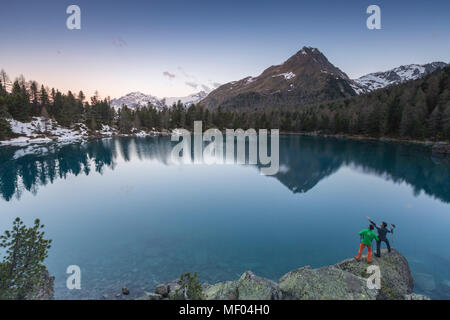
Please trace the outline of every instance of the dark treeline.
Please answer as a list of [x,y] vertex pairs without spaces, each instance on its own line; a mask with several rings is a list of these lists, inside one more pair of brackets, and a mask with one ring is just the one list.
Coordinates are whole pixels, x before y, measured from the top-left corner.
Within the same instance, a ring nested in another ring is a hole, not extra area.
[[211,111],[198,104],[186,108],[180,102],[169,108],[158,109],[151,105],[134,110],[124,106],[117,111],[110,107],[109,99],[101,99],[96,95],[87,101],[82,91],[75,95],[71,92],[64,94],[57,90],[40,87],[35,81],[27,82],[22,76],[11,83],[3,69],[0,75],[0,140],[12,136],[9,124],[5,119],[12,118],[21,121],[28,121],[34,116],[55,119],[61,126],[72,127],[82,122],[92,131],[100,129],[102,124],[112,126],[122,133],[130,133],[134,130],[168,130],[176,128],[192,129],[194,120],[202,120],[204,128],[249,128],[262,129],[278,128],[283,132],[319,132],[327,134],[344,134],[402,138],[407,139],[450,140],[450,101],[449,97],[450,67],[436,71],[424,78],[378,90],[371,93],[350,98],[337,100],[321,104],[290,109],[286,108],[277,109],[267,108],[262,109],[230,108]]

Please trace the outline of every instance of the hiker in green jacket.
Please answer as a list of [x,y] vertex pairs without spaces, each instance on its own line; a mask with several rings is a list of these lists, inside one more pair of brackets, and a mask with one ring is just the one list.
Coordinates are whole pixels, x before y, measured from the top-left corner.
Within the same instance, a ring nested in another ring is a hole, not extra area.
[[359,234],[361,238],[360,249],[359,247],[358,255],[354,258],[359,261],[361,258],[362,253],[365,247],[367,246],[368,250],[367,263],[371,263],[373,261],[371,260],[372,254],[372,242],[374,238],[378,241],[380,240],[374,231],[373,232],[374,226],[371,224],[368,229],[363,229],[363,230],[359,232]]

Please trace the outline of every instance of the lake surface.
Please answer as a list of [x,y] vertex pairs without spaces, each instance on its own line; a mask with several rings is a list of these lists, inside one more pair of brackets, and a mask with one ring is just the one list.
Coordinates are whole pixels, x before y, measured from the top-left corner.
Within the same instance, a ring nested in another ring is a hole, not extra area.
[[[44,223],[47,237],[54,240],[46,263],[51,274],[55,276],[55,295],[57,299],[101,298],[106,293],[111,299],[126,286],[134,297],[152,290],[159,283],[177,278],[183,273],[197,271],[201,281],[213,282],[236,279],[247,269],[274,281],[290,270],[307,265],[314,267],[332,264],[355,255],[359,246],[358,232],[367,226],[367,215],[378,223],[383,220],[398,226],[390,243],[408,258],[415,280],[415,291],[435,298],[450,299],[450,165],[448,160],[432,157],[429,149],[416,145],[382,142],[366,142],[292,135],[280,137],[280,172],[274,176],[262,176],[255,165],[171,165],[169,159],[172,145],[169,138],[117,138],[65,145],[45,145],[21,148],[0,147],[0,232],[11,228],[13,219],[19,215],[28,225],[37,217]],[[65,285],[67,277],[66,268],[70,265],[79,265],[82,272],[82,290],[68,290]]]

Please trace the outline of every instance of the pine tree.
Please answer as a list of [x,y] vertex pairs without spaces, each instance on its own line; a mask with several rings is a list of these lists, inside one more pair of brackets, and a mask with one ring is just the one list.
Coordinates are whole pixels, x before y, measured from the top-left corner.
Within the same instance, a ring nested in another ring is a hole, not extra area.
[[32,81],[30,85],[31,103],[31,115],[34,116],[38,116],[40,113],[40,108],[38,100],[39,99],[38,90],[38,85],[36,81]]
[[12,137],[12,132],[11,127],[9,121],[5,120],[11,118],[11,116],[8,112],[7,108],[5,104],[0,104],[0,141],[10,137],[11,135]]
[[4,91],[8,92],[8,87],[10,84],[10,80],[4,69],[1,69],[0,72],[0,80],[3,86]]
[[21,86],[18,80],[16,80],[13,85],[12,93],[11,94],[11,98],[8,105],[8,110],[14,119],[21,121],[28,121],[30,117],[30,107],[29,98],[24,87]]
[[28,228],[23,223],[20,218],[16,218],[11,231],[5,231],[4,235],[0,236],[0,248],[6,248],[6,254],[4,260],[0,265],[0,299],[7,299],[22,300],[28,298],[33,294],[33,290],[42,284],[42,276],[46,269],[42,262],[48,257],[48,251],[51,246],[51,240],[44,239],[44,225],[41,225],[39,219],[36,219],[33,226]]

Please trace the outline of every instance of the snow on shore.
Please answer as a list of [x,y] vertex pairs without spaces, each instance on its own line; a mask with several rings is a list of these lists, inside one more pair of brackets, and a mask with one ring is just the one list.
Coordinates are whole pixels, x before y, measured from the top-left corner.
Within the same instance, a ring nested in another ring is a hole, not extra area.
[[5,141],[0,141],[0,145],[6,145],[21,146],[31,144],[39,144],[52,142],[68,142],[81,141],[88,138],[88,131],[86,126],[81,123],[75,124],[72,129],[63,128],[54,121],[50,119],[45,119],[41,117],[33,117],[32,122],[22,122],[12,119],[6,119],[10,124],[12,132],[21,136]]
[[153,128],[149,131],[139,130],[135,128],[131,129],[131,134],[121,134],[113,127],[106,125],[102,125],[102,127],[93,134],[83,123],[78,123],[74,125],[69,129],[61,126],[55,121],[50,119],[45,119],[41,117],[33,117],[31,122],[22,122],[12,119],[6,119],[10,124],[12,132],[19,136],[5,141],[0,141],[0,146],[27,146],[35,144],[47,144],[52,142],[63,143],[68,143],[86,141],[91,135],[95,137],[110,137],[118,135],[142,137],[155,136],[163,134],[167,135],[170,132],[160,132]]

